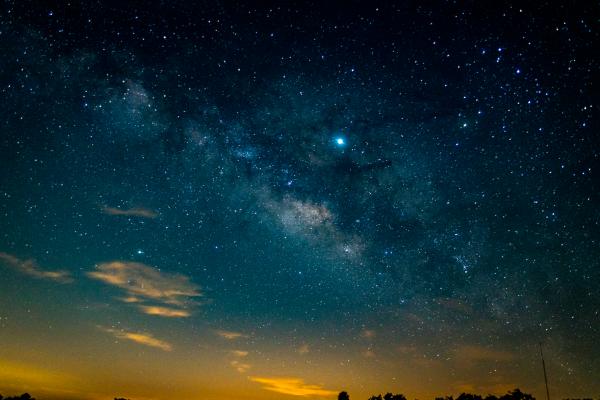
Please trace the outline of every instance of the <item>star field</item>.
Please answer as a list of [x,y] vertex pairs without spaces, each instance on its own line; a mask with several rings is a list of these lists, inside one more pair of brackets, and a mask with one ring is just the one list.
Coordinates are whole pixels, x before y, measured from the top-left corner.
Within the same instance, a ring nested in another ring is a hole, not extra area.
[[31,2],[5,2],[0,15],[0,125],[0,394],[27,390],[41,399],[175,398],[236,399],[334,398],[344,389],[356,400],[387,390],[421,398],[471,392],[501,394],[518,387],[543,399],[545,391],[538,346],[543,343],[552,397],[590,397],[600,390],[596,374],[600,367],[599,168],[596,84],[599,10],[596,4],[435,2],[266,3],[259,6],[244,2]]

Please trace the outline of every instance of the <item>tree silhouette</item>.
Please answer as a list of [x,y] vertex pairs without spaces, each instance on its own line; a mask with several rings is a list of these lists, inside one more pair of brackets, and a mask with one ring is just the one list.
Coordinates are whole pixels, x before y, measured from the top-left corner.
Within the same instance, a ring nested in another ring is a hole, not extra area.
[[407,400],[405,396],[402,394],[398,394],[386,393],[383,398],[385,400]]
[[1,394],[0,396],[0,400],[36,400],[28,393],[24,393],[19,396],[13,396],[4,398]]
[[501,396],[499,400],[535,400],[533,396],[529,394],[524,393],[519,389],[517,388],[512,391],[502,396]]
[[[441,397],[436,397],[435,400],[535,400],[535,398],[530,394],[525,393],[516,387],[515,389],[499,397],[492,395],[488,395],[484,397],[480,395],[467,393],[462,393],[455,399],[451,396]],[[369,400],[407,400],[403,394],[393,394],[389,392],[384,395],[375,395],[370,397]],[[4,397],[0,394],[0,400],[37,400],[28,393],[24,393],[19,396]],[[345,391],[341,391],[338,396],[338,400],[350,400],[350,395]],[[115,397],[114,400],[129,400],[129,399],[121,397]],[[563,399],[566,400],[593,400],[591,399]]]
[[[456,398],[456,400],[536,400],[531,394],[524,393],[519,389],[517,388],[512,391],[509,391],[508,393],[498,397],[494,395],[488,395],[484,398],[479,395],[467,393],[463,393]],[[440,397],[435,400],[452,400],[452,397],[446,397],[446,399]]]
[[407,400],[405,396],[402,394],[393,394],[389,392],[382,396],[381,394],[380,394],[376,396],[372,396],[368,399],[370,400]]
[[457,398],[456,400],[483,400],[482,396],[478,395],[471,394],[467,393],[461,393]]

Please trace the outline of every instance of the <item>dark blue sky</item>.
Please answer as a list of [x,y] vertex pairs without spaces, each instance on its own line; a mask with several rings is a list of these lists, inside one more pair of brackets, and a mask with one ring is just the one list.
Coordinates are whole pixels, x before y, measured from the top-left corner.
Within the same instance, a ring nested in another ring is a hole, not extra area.
[[[589,396],[597,390],[600,295],[597,106],[593,90],[598,67],[598,7],[590,4],[410,2],[396,5],[363,2],[265,5],[213,2],[204,4],[91,2],[54,4],[7,2],[1,7],[0,109],[0,336],[2,340],[0,392],[34,388],[51,399],[71,387],[73,398],[113,398],[118,387],[131,397],[168,398],[173,393],[202,398],[270,399],[293,394],[310,398],[331,397],[344,387],[363,397],[388,388],[421,397],[470,391],[503,393],[516,385],[541,397],[543,384],[537,346],[544,343],[553,392],[565,396]],[[214,367],[214,378],[195,378]],[[59,357],[73,340],[77,350]],[[142,384],[147,376],[159,376],[151,386]],[[107,387],[89,376],[104,376]]]

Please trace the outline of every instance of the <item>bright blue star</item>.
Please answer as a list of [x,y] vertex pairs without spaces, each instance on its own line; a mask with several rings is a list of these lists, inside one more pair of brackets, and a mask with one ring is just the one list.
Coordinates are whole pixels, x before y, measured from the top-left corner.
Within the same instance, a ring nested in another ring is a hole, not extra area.
[[342,137],[339,137],[335,138],[335,143],[339,146],[344,146],[346,143],[345,139]]

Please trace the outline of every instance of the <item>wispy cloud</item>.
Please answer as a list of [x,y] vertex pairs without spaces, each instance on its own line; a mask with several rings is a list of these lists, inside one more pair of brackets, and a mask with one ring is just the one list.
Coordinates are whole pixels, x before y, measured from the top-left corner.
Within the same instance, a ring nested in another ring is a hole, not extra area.
[[234,340],[247,337],[248,336],[244,334],[239,332],[220,330],[219,330],[215,332],[221,337],[228,340]]
[[143,345],[151,347],[158,348],[164,351],[171,351],[173,347],[170,343],[156,338],[150,334],[144,333],[132,332],[124,331],[126,330],[108,328],[102,327],[98,327],[102,330],[113,335],[118,339],[127,340]]
[[0,260],[6,265],[34,278],[50,280],[62,283],[69,283],[73,282],[73,278],[69,272],[64,270],[56,270],[52,271],[41,269],[33,259],[22,260],[8,253],[0,252]]
[[142,263],[118,261],[97,264],[95,270],[87,273],[88,277],[99,280],[109,285],[117,287],[125,291],[127,295],[121,300],[130,303],[140,303],[146,301],[161,303],[158,305],[139,305],[140,310],[146,314],[167,317],[187,317],[192,314],[185,307],[198,305],[194,298],[202,296],[200,288],[183,275],[166,273]]
[[361,336],[364,338],[368,339],[372,339],[376,337],[376,331],[371,329],[366,329],[361,332]]
[[247,362],[241,361],[249,355],[249,351],[239,350],[233,350],[228,353],[235,359],[230,361],[230,365],[236,369],[240,373],[244,373],[248,371],[252,366]]
[[501,376],[497,376],[495,380],[504,380],[503,382],[481,382],[477,383],[463,382],[459,382],[454,385],[455,392],[472,393],[486,393],[500,395],[506,394],[508,392],[519,386],[518,383],[510,383],[510,380],[506,379],[505,381]]
[[159,215],[156,211],[146,208],[140,207],[136,207],[125,209],[113,207],[105,206],[101,207],[102,212],[109,215],[124,216],[133,216],[152,219],[157,217]]
[[310,351],[310,346],[307,344],[302,344],[297,350],[298,353],[303,355],[309,353]]
[[126,303],[137,303],[142,302],[142,300],[134,296],[126,296],[128,297],[123,297],[118,299]]
[[188,317],[192,314],[189,311],[181,309],[177,309],[165,307],[157,306],[149,306],[143,305],[139,307],[142,312],[149,315],[154,315],[166,317]]
[[21,361],[16,362],[4,357],[0,361],[0,381],[2,384],[2,389],[6,389],[6,384],[10,382],[14,385],[18,385],[24,387],[43,387],[49,390],[60,392],[64,392],[66,388],[72,388],[76,381],[75,377],[64,373],[57,369],[43,369],[35,364],[26,364]]
[[308,396],[323,397],[332,397],[338,394],[336,391],[325,389],[319,385],[314,385],[306,384],[301,378],[283,377],[260,377],[252,376],[248,378],[254,382],[260,383],[263,387],[263,389],[279,393],[295,396],[308,397]]
[[236,369],[239,373],[244,373],[248,371],[251,367],[251,365],[247,363],[242,362],[238,360],[234,360],[230,362],[230,365]]
[[478,345],[468,345],[460,345],[454,349],[455,357],[459,362],[467,363],[488,362],[505,362],[515,360],[515,354],[507,351],[498,350]]

